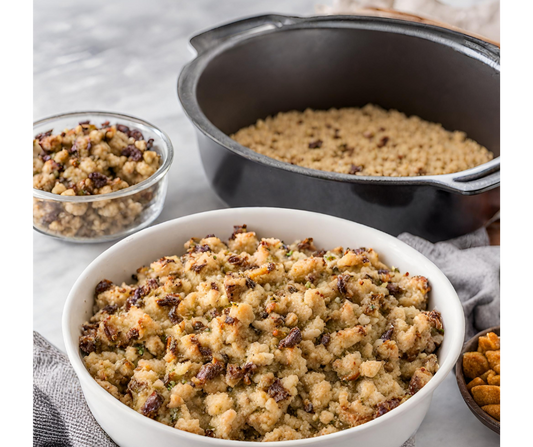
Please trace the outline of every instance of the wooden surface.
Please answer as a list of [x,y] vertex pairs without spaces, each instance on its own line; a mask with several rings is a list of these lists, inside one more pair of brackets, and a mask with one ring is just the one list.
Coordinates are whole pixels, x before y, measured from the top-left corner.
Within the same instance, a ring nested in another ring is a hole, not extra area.
[[498,220],[492,223],[487,227],[487,231],[490,239],[491,245],[495,245],[499,246],[500,244],[500,221],[498,218]]

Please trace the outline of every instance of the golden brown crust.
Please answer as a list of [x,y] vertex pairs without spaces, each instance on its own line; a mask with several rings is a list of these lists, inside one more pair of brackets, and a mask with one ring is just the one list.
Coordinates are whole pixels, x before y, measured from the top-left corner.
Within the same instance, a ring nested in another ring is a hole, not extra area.
[[[192,238],[185,246],[187,252],[181,256],[166,256],[136,271],[134,284],[115,285],[105,280],[96,285],[95,315],[83,327],[79,348],[85,353],[84,362],[92,376],[107,390],[127,405],[159,422],[193,433],[225,439],[270,441],[306,438],[331,433],[364,423],[393,409],[423,387],[439,368],[435,351],[444,338],[440,313],[426,311],[429,286],[426,279],[390,270],[371,248],[317,251],[311,238],[287,246],[281,240],[270,238],[260,240],[244,226],[238,226],[227,244],[216,237]],[[390,293],[388,285],[394,285],[395,294]],[[339,289],[339,277],[345,278]]]

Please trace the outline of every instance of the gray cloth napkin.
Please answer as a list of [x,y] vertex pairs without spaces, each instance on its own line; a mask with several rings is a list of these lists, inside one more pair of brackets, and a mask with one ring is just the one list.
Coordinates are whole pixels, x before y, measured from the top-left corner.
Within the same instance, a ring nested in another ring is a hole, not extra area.
[[33,341],[33,391],[34,395],[33,410],[34,447],[116,447],[116,445],[101,428],[92,415],[87,405],[77,377],[66,355],[52,345],[38,333],[34,332]]
[[474,232],[445,242],[434,244],[415,236],[406,233],[400,234],[399,239],[416,249],[437,265],[446,275],[456,290],[463,307],[466,319],[466,339],[470,338],[480,331],[500,324],[500,246],[489,246],[489,237],[484,227]]
[[[66,355],[51,344],[38,333],[34,331],[33,336],[33,392],[34,396],[33,413],[34,447],[117,447],[96,421],[88,408],[77,377]],[[415,447],[414,435],[400,447]]]

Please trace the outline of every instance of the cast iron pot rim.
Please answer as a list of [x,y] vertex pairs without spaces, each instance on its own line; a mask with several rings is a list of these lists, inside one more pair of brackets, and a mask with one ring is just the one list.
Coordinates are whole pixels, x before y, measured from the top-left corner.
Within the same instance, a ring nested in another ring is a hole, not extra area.
[[197,85],[203,71],[214,58],[229,49],[263,37],[274,32],[314,28],[322,29],[337,28],[351,28],[396,33],[428,40],[451,47],[457,51],[482,62],[499,72],[499,48],[489,43],[455,31],[431,25],[389,18],[350,15],[346,16],[339,15],[306,17],[287,16],[275,14],[268,14],[241,19],[206,31],[191,38],[191,43],[197,37],[215,30],[251,20],[264,21],[263,25],[276,25],[275,28],[261,31],[245,32],[221,39],[209,48],[197,52],[197,56],[182,69],[178,79],[178,96],[186,114],[193,123],[205,136],[232,152],[250,161],[278,169],[323,180],[361,184],[373,184],[407,186],[425,185],[464,195],[478,194],[499,187],[500,155],[488,162],[470,169],[448,174],[407,177],[369,176],[346,174],[303,167],[280,161],[258,153],[236,142],[214,125],[205,115],[199,106],[196,94]]

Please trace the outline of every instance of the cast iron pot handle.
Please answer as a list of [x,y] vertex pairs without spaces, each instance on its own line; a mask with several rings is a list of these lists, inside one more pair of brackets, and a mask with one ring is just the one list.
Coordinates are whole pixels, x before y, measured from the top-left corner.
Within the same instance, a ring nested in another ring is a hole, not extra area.
[[470,180],[466,177],[451,176],[445,180],[439,180],[438,183],[446,188],[465,195],[471,195],[480,193],[497,187],[500,183],[500,171],[498,166],[497,170],[483,177]]
[[252,31],[256,32],[264,29],[281,27],[285,25],[293,24],[304,19],[303,18],[272,14],[264,15],[247,18],[211,29],[195,36],[190,39],[190,43],[196,51],[200,54],[230,37]]

